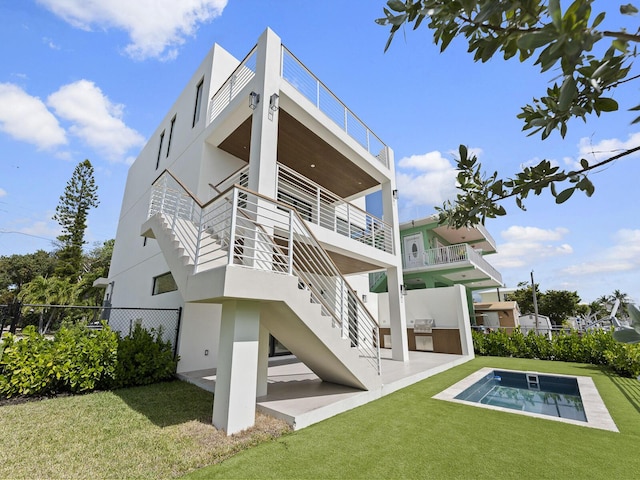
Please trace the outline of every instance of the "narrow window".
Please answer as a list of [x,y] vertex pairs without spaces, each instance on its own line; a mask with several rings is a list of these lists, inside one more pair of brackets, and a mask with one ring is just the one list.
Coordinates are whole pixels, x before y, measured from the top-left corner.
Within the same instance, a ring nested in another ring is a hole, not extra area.
[[166,157],[168,157],[170,152],[171,145],[174,128],[176,121],[176,116],[174,116],[171,121],[170,128],[169,138],[168,141]]
[[166,273],[153,278],[153,286],[152,295],[156,295],[177,290],[177,286],[171,272]]
[[160,135],[159,146],[158,150],[156,166],[156,171],[159,167],[159,166],[161,155],[164,137],[165,136],[165,132],[164,129]]
[[193,128],[199,119],[202,101],[203,86],[204,78],[202,78],[198,84],[196,88],[196,95],[194,111],[193,118],[192,126]]

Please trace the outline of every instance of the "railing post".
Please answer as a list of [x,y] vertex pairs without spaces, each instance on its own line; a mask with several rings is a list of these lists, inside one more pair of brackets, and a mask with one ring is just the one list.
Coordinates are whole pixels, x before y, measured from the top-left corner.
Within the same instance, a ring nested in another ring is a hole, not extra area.
[[293,230],[294,212],[290,208],[289,213],[289,236],[288,243],[289,241],[288,258],[288,274],[291,275],[293,274],[293,269],[294,247],[294,239]]
[[238,193],[238,188],[233,189],[231,212],[231,220],[229,236],[228,264],[231,265],[233,264],[235,244],[235,239],[236,219],[237,215]]
[[351,228],[350,209],[350,205],[347,201],[346,203],[347,209],[347,227],[348,237],[351,238]]
[[340,282],[340,289],[339,287],[340,293],[340,326],[341,336],[344,337],[344,285],[344,281],[341,277]]
[[317,221],[316,223],[319,227],[321,224],[321,192],[320,187],[316,187],[317,207]]
[[[198,225],[196,246],[194,258],[194,275],[197,271],[199,259],[199,255],[201,246],[203,227],[202,217],[203,219],[203,209],[200,207],[199,212]],[[191,205],[192,211],[195,203],[192,201]]]

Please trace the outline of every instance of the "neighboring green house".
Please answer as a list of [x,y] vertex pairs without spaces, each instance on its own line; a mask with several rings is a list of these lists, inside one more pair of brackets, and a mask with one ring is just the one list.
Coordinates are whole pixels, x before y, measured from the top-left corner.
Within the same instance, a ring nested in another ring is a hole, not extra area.
[[[403,266],[403,278],[404,288],[408,290],[453,286],[457,284],[466,286],[470,315],[473,319],[473,308],[472,291],[503,286],[501,274],[485,260],[484,256],[496,252],[495,242],[484,226],[456,229],[438,223],[438,215],[434,214],[425,218],[414,220],[400,224],[400,231]],[[385,273],[381,272],[369,275],[371,291],[379,293],[386,291],[387,285]]]

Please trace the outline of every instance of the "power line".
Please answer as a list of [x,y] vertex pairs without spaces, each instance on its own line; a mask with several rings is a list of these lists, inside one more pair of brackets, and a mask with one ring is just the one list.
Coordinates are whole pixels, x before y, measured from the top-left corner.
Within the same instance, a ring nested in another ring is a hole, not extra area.
[[52,242],[56,241],[55,240],[50,238],[40,236],[27,233],[18,231],[2,230],[0,230],[0,234],[16,234],[28,236],[45,240]]

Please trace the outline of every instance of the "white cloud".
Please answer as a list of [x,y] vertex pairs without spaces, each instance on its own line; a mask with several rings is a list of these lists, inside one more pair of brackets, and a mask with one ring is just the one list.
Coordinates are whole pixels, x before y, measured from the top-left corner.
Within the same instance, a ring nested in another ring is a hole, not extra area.
[[414,155],[403,158],[397,163],[399,168],[396,173],[397,185],[404,208],[419,205],[433,206],[442,204],[445,200],[454,198],[456,193],[456,178],[457,172],[451,161],[443,157],[439,151],[433,151],[422,155]]
[[[622,140],[614,138],[602,140],[595,144],[591,144],[591,138],[587,137],[581,138],[578,145],[580,158],[585,158],[591,163],[604,160],[625,150],[637,147],[640,143],[640,131],[629,135],[627,140]],[[636,152],[630,156],[640,157],[640,152]]]
[[535,227],[512,226],[500,233],[502,237],[509,242],[515,242],[526,241],[530,242],[553,241],[561,240],[569,231],[568,229],[561,227],[551,230],[547,230]]
[[126,31],[130,37],[131,43],[125,47],[126,54],[135,59],[157,58],[170,59],[177,57],[177,47],[183,44],[186,37],[194,35],[200,25],[219,17],[226,6],[227,0],[84,0],[38,0],[43,6],[75,27],[88,30],[94,27],[102,29],[114,28]]
[[61,87],[57,92],[50,95],[47,101],[58,116],[71,122],[70,133],[80,138],[90,146],[98,151],[112,162],[128,162],[127,152],[132,148],[144,145],[144,137],[136,131],[126,126],[122,119],[124,106],[112,103],[94,83],[86,80],[81,80]]
[[640,270],[640,230],[625,229],[621,229],[613,235],[613,245],[607,249],[603,249],[596,260],[585,262],[567,267],[563,272],[570,275],[590,275],[603,273],[620,272],[626,272],[634,270]]
[[535,263],[549,258],[568,255],[574,253],[571,244],[561,242],[570,230],[561,227],[547,230],[535,227],[512,226],[500,234],[507,242],[497,245],[497,254],[491,256],[491,264],[497,268],[518,268],[535,265]]
[[48,238],[52,239],[55,238],[61,234],[61,228],[56,224],[50,221],[35,221],[30,225],[19,229],[19,232],[24,234],[36,236],[37,237]]
[[7,195],[7,194],[6,190],[5,190],[1,188],[0,189],[0,198],[1,198]]
[[51,149],[66,144],[67,140],[64,129],[60,126],[56,118],[39,98],[30,95],[15,84],[5,83],[0,83],[0,129],[15,139],[33,144],[39,149]]

